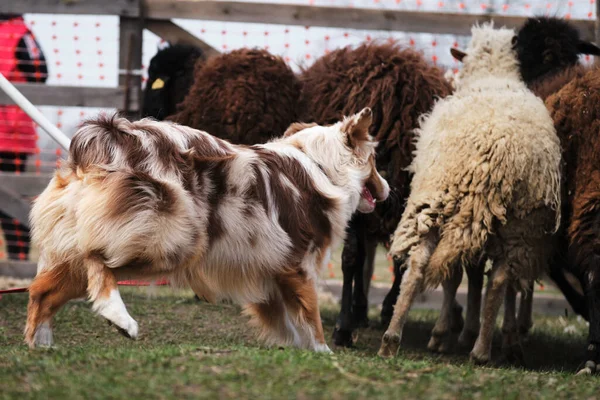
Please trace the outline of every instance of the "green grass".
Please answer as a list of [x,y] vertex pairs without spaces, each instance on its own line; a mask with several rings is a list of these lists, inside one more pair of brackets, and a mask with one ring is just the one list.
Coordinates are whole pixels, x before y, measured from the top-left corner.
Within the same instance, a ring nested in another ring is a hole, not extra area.
[[[86,302],[71,302],[55,318],[55,349],[30,351],[21,341],[26,312],[27,295],[5,295],[0,301],[0,399],[50,398],[63,399],[127,398],[131,399],[196,398],[325,398],[329,399],[376,398],[422,398],[426,399],[481,398],[598,398],[599,378],[572,375],[580,363],[585,341],[585,326],[574,319],[538,318],[531,338],[525,347],[527,370],[505,366],[477,367],[470,364],[464,352],[441,357],[425,350],[436,312],[412,312],[405,333],[401,355],[389,361],[375,356],[383,330],[378,327],[360,330],[356,348],[349,350],[337,350],[334,356],[289,349],[267,349],[258,343],[237,306],[196,303],[188,293],[158,289],[158,295],[150,299],[143,288],[122,290],[129,311],[140,324],[141,338],[136,342],[121,337],[99,317],[94,315]],[[325,306],[323,315],[327,338],[331,336],[337,307]]]

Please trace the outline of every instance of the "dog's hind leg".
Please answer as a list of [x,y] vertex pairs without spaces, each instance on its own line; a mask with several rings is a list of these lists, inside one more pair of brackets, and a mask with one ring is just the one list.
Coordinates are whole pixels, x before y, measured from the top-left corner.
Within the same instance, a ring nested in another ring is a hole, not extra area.
[[86,259],[85,264],[88,276],[88,295],[93,304],[92,309],[117,327],[118,331],[128,338],[136,339],[138,335],[138,324],[129,314],[122,300],[118,289],[117,280],[112,270],[107,267],[96,257],[91,257]]
[[52,318],[61,307],[70,300],[85,296],[86,277],[76,271],[67,264],[60,264],[49,268],[41,269],[29,288],[29,299],[27,321],[25,332],[25,340],[29,347],[48,347],[53,345],[52,328]]
[[307,277],[303,271],[299,271],[280,275],[277,280],[277,284],[285,306],[286,325],[289,332],[293,335],[299,334],[300,343],[294,343],[297,347],[306,348],[318,352],[331,352],[325,341],[318,303],[318,299],[315,282]]
[[273,296],[261,303],[249,304],[243,312],[251,317],[250,324],[259,329],[259,337],[270,345],[281,345],[292,344],[297,347],[301,346],[302,340],[295,327],[294,327],[286,313],[285,305],[282,299],[277,296]]

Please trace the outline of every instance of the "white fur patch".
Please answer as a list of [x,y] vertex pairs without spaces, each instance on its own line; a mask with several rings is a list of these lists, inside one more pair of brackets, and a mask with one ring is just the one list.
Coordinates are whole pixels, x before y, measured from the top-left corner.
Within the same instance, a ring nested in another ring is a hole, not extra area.
[[36,347],[51,347],[53,344],[53,332],[49,322],[42,322],[39,326],[35,333],[33,341]]
[[320,344],[320,343],[315,345],[314,350],[316,352],[322,352],[331,354],[333,353],[326,343]]
[[126,331],[129,336],[133,339],[137,338],[138,334],[138,324],[128,313],[118,290],[113,289],[108,297],[102,298],[98,298],[93,305],[93,310],[95,311],[119,327]]

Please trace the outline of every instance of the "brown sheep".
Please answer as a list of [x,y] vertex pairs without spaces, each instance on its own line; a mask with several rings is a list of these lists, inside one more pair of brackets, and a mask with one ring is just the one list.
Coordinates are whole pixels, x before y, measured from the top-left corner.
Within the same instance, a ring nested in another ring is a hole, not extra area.
[[581,281],[587,302],[587,310],[590,321],[590,327],[584,372],[598,372],[600,363],[600,252],[600,192],[600,134],[600,69],[594,68],[581,77],[574,79],[557,93],[547,98],[546,104],[551,113],[564,150],[566,167],[565,175],[566,183],[567,213],[565,223],[568,266]]
[[[365,107],[373,109],[373,121],[370,132],[379,142],[377,154],[377,167],[385,176],[391,187],[391,194],[387,201],[378,205],[374,213],[367,215],[356,214],[350,223],[342,257],[342,268],[344,276],[342,307],[334,335],[335,345],[351,346],[351,334],[354,327],[367,324],[368,293],[377,243],[386,243],[400,220],[409,188],[410,180],[406,167],[411,163],[413,147],[413,131],[416,127],[420,115],[429,111],[437,98],[447,96],[452,91],[441,70],[428,64],[420,53],[410,49],[404,49],[395,43],[366,43],[354,49],[348,48],[338,49],[322,57],[302,73],[303,94],[307,107],[306,119],[322,124],[332,123]],[[401,276],[399,264],[394,263],[395,277],[394,286],[386,298],[382,311],[382,321],[390,318],[398,295]],[[459,315],[461,307],[456,304]]]
[[291,123],[296,122],[302,109],[299,104],[301,85],[294,73],[281,58],[272,55],[265,50],[241,49],[209,59],[206,63],[196,67],[194,83],[188,95],[180,105],[177,113],[168,119],[190,127],[206,131],[231,143],[251,145],[265,142],[272,138],[281,136]]
[[[561,142],[563,157],[562,222],[558,237],[559,242],[549,274],[557,284],[575,311],[591,321],[587,347],[586,362],[582,373],[598,373],[600,361],[600,297],[599,286],[600,258],[598,254],[599,232],[600,184],[600,139],[598,135],[600,111],[600,69],[578,65],[579,54],[600,55],[600,49],[593,44],[580,39],[578,31],[566,21],[554,18],[529,18],[519,32],[517,49],[521,66],[521,73],[534,92],[544,99],[552,117]],[[584,292],[584,297],[574,289],[564,277],[565,270],[575,275],[580,282]]]

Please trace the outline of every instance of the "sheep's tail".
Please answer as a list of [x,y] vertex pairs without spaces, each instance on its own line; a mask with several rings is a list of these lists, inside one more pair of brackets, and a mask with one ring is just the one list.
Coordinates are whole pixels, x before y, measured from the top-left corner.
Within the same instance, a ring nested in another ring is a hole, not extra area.
[[444,280],[448,279],[452,273],[457,262],[460,259],[463,252],[460,246],[448,236],[443,235],[431,257],[428,266],[425,271],[425,287],[436,287],[441,284]]

